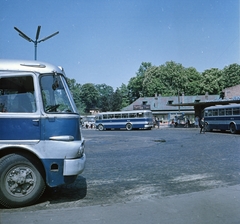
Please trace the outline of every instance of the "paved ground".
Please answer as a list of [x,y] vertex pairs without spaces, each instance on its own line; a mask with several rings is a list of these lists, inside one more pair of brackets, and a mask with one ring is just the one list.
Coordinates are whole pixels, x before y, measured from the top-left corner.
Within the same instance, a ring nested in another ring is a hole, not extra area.
[[236,186],[209,190],[202,192],[165,197],[155,198],[156,197],[141,200],[133,201],[126,203],[120,203],[109,205],[101,205],[82,207],[73,207],[61,209],[49,209],[49,210],[5,212],[0,215],[0,224],[25,224],[50,223],[54,224],[65,223],[78,224],[76,223],[97,224],[149,224],[217,224],[240,224],[240,185]]
[[59,223],[127,223],[168,223],[210,223],[240,223],[240,135],[216,132],[203,134],[199,134],[199,129],[188,129],[163,128],[150,131],[113,131],[101,132],[93,130],[83,130],[86,141],[87,165],[83,174],[72,184],[60,187],[47,192],[36,205],[17,209],[4,209],[0,207],[0,224],[19,223]]

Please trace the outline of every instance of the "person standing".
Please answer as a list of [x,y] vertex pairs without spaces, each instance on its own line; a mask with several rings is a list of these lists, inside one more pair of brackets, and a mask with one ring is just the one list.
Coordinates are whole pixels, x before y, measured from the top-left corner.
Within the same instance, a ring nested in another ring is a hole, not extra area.
[[205,135],[205,125],[204,118],[203,118],[199,120],[201,121],[199,123],[200,129],[200,134],[203,132]]
[[155,121],[158,128],[159,130],[160,125],[160,121],[158,117],[155,117]]
[[198,128],[199,126],[199,117],[197,115],[195,118],[195,127]]

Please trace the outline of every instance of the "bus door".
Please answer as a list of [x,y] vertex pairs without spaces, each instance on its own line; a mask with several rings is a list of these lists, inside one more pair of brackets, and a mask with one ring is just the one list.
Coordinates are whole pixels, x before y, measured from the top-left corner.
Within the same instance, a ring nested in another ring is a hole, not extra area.
[[42,97],[43,101],[44,115],[42,118],[42,139],[49,140],[49,139],[54,140],[71,141],[76,140],[80,140],[80,122],[79,115],[75,112],[77,111],[69,96],[68,88],[66,88],[66,84],[65,80],[62,75],[54,74],[50,74],[46,75],[42,75],[40,78],[40,84]]

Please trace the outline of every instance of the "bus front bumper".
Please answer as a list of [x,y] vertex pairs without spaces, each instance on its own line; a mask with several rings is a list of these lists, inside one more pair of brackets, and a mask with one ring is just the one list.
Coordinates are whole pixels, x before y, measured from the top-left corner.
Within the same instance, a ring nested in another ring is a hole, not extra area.
[[74,176],[82,173],[85,167],[86,157],[85,152],[81,158],[71,159],[64,159],[63,174],[63,176]]
[[149,129],[153,127],[153,125],[148,124],[147,126],[145,123],[144,127],[145,129]]

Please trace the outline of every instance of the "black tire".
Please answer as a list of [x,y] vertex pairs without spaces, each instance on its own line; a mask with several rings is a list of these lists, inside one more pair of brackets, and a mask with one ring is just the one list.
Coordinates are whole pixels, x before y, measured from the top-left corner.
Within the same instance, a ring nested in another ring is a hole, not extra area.
[[235,124],[231,123],[230,126],[230,132],[233,134],[237,133],[236,132],[236,128]]
[[98,130],[101,131],[105,130],[104,129],[103,125],[101,124],[98,125]]
[[14,208],[21,207],[33,204],[40,198],[44,191],[46,186],[43,178],[40,172],[40,169],[36,167],[37,161],[33,161],[32,159],[28,159],[22,155],[14,154],[10,154],[0,159],[0,203],[6,207],[10,208]]
[[132,130],[132,124],[131,123],[127,123],[126,125],[126,129],[129,131]]

